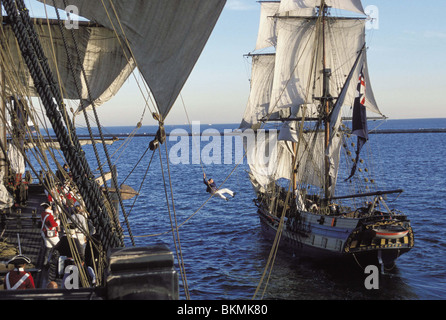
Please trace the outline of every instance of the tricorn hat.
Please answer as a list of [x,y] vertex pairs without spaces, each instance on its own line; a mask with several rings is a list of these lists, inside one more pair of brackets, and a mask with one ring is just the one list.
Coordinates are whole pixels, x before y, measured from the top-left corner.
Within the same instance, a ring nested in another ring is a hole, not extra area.
[[46,208],[51,206],[48,202],[44,202],[39,205]]
[[17,255],[7,262],[7,265],[11,264],[16,265],[30,264],[31,262],[31,261],[28,257],[18,254],[20,255]]

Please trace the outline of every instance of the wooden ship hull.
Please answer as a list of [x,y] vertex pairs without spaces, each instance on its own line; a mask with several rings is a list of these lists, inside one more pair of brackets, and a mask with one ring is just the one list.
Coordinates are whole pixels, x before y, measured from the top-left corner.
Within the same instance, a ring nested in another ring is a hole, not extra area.
[[[414,246],[414,235],[409,221],[405,215],[392,215],[376,212],[366,217],[361,217],[359,212],[342,215],[323,215],[306,211],[300,211],[297,217],[284,219],[280,244],[292,250],[294,254],[303,257],[308,257],[319,260],[342,259],[349,260],[358,264],[363,268],[371,264],[388,268],[393,267],[396,259],[403,254],[409,251]],[[262,229],[268,238],[274,238],[279,230],[280,218],[271,214],[263,204],[257,203]],[[396,235],[383,236],[374,230],[378,227],[384,228],[388,226],[398,226],[406,231]]]

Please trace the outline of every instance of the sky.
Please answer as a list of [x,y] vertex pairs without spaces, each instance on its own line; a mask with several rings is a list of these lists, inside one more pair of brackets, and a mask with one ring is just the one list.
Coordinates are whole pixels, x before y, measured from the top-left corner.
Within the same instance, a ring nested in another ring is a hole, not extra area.
[[[446,25],[443,17],[446,7],[446,0],[363,0],[363,6],[375,5],[378,9],[379,28],[367,32],[368,59],[371,82],[377,102],[381,111],[390,119],[433,118],[446,118],[446,103],[443,97],[446,86],[446,66],[444,58],[446,50]],[[181,93],[165,122],[167,124],[186,124],[190,120],[208,124],[227,123],[240,123],[249,95],[250,63],[244,55],[254,50],[259,22],[260,7],[257,0],[227,0],[226,5],[203,51]],[[103,126],[134,125],[141,119],[145,104],[134,80],[130,79],[124,85],[118,94],[110,101],[97,109]],[[146,113],[143,120],[143,125],[155,125],[154,119]],[[27,3],[38,12],[38,5],[35,0],[28,0]]]

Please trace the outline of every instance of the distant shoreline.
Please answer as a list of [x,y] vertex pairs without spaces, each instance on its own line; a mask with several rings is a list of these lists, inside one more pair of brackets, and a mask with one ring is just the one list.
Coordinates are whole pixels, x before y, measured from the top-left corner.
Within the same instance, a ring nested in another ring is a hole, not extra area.
[[[438,129],[391,129],[373,130],[369,131],[369,134],[393,134],[426,133],[446,133],[446,128],[440,128]],[[171,136],[189,136],[195,135],[208,136],[216,136],[218,133],[188,133],[180,134],[176,133]],[[104,138],[114,138],[127,137],[131,135],[130,133],[121,133],[119,134],[103,134]],[[132,134],[132,136],[137,137],[154,137],[157,133],[143,133],[139,134]],[[228,135],[238,135],[237,132],[227,134],[219,132],[219,136]],[[79,138],[88,138],[91,136],[84,134],[86,135],[78,135]],[[167,137],[172,135],[170,133],[166,133]],[[98,135],[93,135],[96,137]]]

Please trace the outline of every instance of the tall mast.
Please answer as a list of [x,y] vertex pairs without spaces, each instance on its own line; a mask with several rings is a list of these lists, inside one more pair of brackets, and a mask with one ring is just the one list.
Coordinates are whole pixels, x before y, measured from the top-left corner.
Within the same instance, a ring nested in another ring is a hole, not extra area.
[[[6,179],[9,174],[7,164],[7,156],[6,152],[7,148],[6,129],[6,114],[5,101],[6,97],[5,82],[5,76],[4,69],[5,68],[1,67],[0,74],[0,115],[5,118],[0,119],[0,142],[1,146],[0,151],[0,172],[3,172],[3,179]],[[0,40],[0,47],[3,51],[3,37]],[[4,17],[0,16],[0,23],[3,23],[3,18]],[[4,182],[0,181],[0,184]],[[1,7],[1,0],[0,5]]]
[[[323,56],[322,60],[323,66],[323,87],[322,102],[324,113],[325,139],[325,146],[324,150],[327,150],[329,145],[330,129],[330,119],[329,121],[330,108],[332,100],[330,94],[329,82],[329,78],[331,74],[331,70],[327,68],[326,61],[326,54],[325,35],[327,7],[324,0],[321,0],[320,12],[319,13],[322,18],[322,52]],[[325,172],[324,187],[325,199],[329,199],[329,158],[324,153],[325,165]]]

